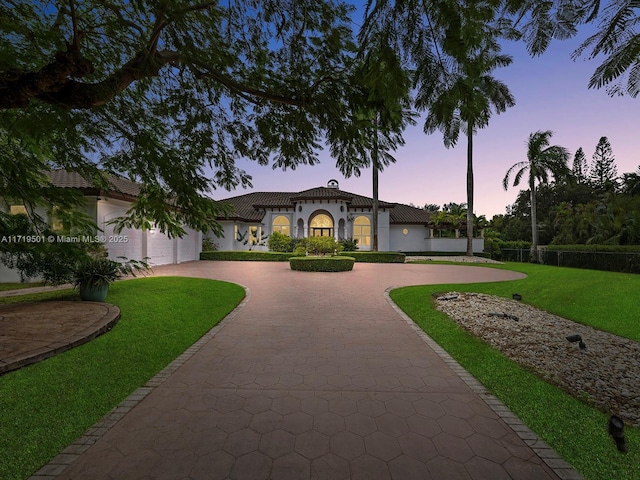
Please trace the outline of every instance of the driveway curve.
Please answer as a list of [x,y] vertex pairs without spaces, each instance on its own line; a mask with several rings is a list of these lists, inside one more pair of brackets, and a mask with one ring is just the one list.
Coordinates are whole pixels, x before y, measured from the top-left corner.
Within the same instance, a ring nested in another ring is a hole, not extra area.
[[200,277],[230,281],[245,286],[250,293],[243,304],[209,336],[178,359],[170,374],[152,381],[35,475],[33,479],[51,475],[66,479],[287,479],[540,479],[581,478],[439,349],[398,314],[384,293],[390,287],[424,284],[502,281],[523,278],[520,273],[481,267],[441,265],[357,264],[352,272],[320,273],[290,271],[287,263],[251,262],[196,262],[154,269],[154,274]]

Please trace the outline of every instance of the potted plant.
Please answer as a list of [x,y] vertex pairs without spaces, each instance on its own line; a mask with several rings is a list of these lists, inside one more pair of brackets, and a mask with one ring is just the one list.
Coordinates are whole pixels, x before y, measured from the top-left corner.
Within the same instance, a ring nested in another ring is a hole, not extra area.
[[91,256],[79,262],[74,272],[74,286],[79,289],[81,300],[102,302],[105,300],[108,290],[110,284],[118,279],[129,275],[136,276],[136,272],[149,270],[148,264],[145,261],[129,260],[124,257],[117,257],[125,261],[120,262],[115,260],[110,259],[105,256]]

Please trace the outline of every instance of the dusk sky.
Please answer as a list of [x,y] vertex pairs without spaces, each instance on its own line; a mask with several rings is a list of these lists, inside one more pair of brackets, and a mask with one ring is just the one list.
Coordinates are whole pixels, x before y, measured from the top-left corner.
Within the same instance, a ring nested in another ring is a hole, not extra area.
[[[526,159],[526,142],[530,133],[540,130],[553,130],[552,143],[566,147],[571,152],[570,167],[576,150],[582,146],[589,164],[599,138],[606,135],[611,144],[619,175],[637,170],[640,164],[640,139],[638,123],[638,98],[608,96],[605,90],[587,89],[589,79],[599,61],[571,60],[570,55],[587,36],[587,31],[583,28],[575,39],[564,41],[555,41],[541,57],[532,58],[527,54],[524,43],[506,43],[502,52],[512,55],[514,60],[510,67],[494,71],[495,76],[507,84],[516,100],[516,105],[500,115],[493,115],[488,126],[476,135],[474,141],[475,215],[484,215],[489,219],[496,214],[504,214],[506,207],[514,202],[520,187],[503,190],[502,180],[507,170],[515,163]],[[445,149],[440,132],[429,135],[423,134],[423,122],[419,120],[417,125],[406,130],[404,136],[406,144],[395,152],[396,163],[389,166],[380,174],[379,195],[381,200],[422,206],[427,203],[441,205],[451,202],[466,203],[466,139],[461,137],[456,148]],[[322,163],[314,166],[300,166],[294,171],[285,171],[262,167],[251,161],[238,161],[238,166],[253,176],[253,190],[217,191],[212,195],[216,200],[255,191],[298,191],[324,185],[332,178],[338,179],[341,190],[372,197],[371,169],[364,170],[361,177],[345,179],[338,170],[327,149],[320,153]]]

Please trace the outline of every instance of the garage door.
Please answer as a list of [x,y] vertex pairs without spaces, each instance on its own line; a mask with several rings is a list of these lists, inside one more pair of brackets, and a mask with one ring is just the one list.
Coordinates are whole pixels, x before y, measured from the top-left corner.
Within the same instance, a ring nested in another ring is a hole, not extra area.
[[174,253],[175,245],[175,240],[170,238],[165,234],[155,229],[151,229],[147,235],[147,253],[150,265],[162,265],[175,263],[175,257]]
[[200,241],[200,236],[197,231],[189,228],[185,228],[187,234],[182,238],[176,239],[177,245],[177,259],[178,263],[188,261],[197,260],[198,250],[197,248]]
[[126,210],[114,210],[105,215],[101,226],[103,230],[102,234],[106,241],[105,245],[109,253],[109,258],[115,259],[118,257],[123,257],[134,260],[142,260],[144,256],[143,241],[142,232],[139,230],[127,228],[118,233],[114,233],[114,226],[108,223],[111,220],[126,214]]

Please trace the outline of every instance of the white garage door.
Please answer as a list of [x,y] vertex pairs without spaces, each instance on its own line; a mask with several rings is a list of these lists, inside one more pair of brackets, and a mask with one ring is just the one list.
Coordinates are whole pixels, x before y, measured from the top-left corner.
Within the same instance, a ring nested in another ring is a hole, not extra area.
[[109,253],[109,258],[115,259],[118,257],[125,257],[132,260],[142,260],[144,256],[143,241],[142,233],[140,230],[125,228],[119,233],[114,233],[114,226],[108,223],[112,219],[125,215],[126,210],[113,210],[104,216],[101,226],[103,230],[102,234],[106,240],[105,245]]
[[197,231],[189,228],[185,228],[186,232],[187,232],[183,238],[176,239],[177,245],[177,259],[178,263],[188,261],[197,260],[198,251],[197,247],[200,237]]
[[165,234],[155,229],[148,231],[147,238],[147,253],[150,265],[162,265],[175,263],[175,257],[174,253],[175,245],[175,240],[170,238]]

